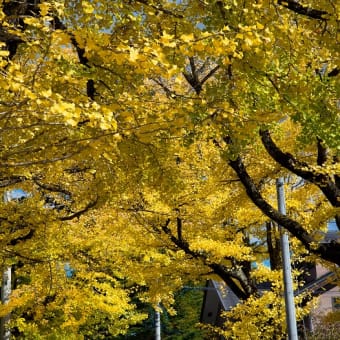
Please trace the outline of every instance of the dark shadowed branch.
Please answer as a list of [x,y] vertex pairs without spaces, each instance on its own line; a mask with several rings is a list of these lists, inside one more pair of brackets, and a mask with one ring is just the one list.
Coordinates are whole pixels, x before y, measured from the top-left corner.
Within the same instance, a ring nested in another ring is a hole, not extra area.
[[335,242],[327,243],[321,243],[317,244],[316,240],[305,230],[301,224],[288,216],[282,214],[265,200],[262,196],[259,190],[253,180],[248,173],[244,164],[240,156],[239,156],[234,160],[229,160],[229,164],[234,170],[240,179],[245,189],[248,196],[257,207],[266,215],[271,219],[287,230],[301,242],[307,250],[318,255],[326,260],[334,263],[340,265],[340,244]]
[[314,19],[322,20],[324,21],[328,19],[329,13],[326,11],[313,8],[309,7],[310,6],[300,4],[298,1],[294,0],[278,0],[278,4],[298,14]]
[[[308,164],[297,159],[289,153],[283,152],[274,142],[269,131],[267,130],[261,130],[260,133],[262,142],[270,156],[277,162],[284,167],[295,174],[312,183],[318,186],[332,205],[335,207],[340,207],[340,189],[337,185],[335,180],[328,174],[323,173],[319,172],[314,169]],[[320,162],[323,162],[325,157],[323,148],[322,143],[319,148],[321,153],[318,157]]]

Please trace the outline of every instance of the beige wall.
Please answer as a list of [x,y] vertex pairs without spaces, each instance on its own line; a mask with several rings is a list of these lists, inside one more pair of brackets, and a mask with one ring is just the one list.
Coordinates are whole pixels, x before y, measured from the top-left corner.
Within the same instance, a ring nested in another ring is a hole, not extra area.
[[[318,299],[317,305],[316,305],[311,314],[312,315],[312,319],[316,322],[319,317],[323,316],[328,313],[334,311],[332,299],[334,297],[338,297],[340,300],[340,287],[338,286],[333,288],[328,291],[325,291]],[[317,264],[316,269],[317,277],[319,277],[328,272],[329,270]]]

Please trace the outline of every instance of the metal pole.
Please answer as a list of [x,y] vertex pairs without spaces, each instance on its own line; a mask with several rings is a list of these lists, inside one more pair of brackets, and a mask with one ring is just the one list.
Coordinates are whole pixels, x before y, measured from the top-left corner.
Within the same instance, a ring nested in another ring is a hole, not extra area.
[[[10,266],[6,268],[5,268],[3,272],[2,271],[1,292],[1,303],[6,305],[9,301],[10,296],[11,292],[12,278],[12,270]],[[9,326],[10,319],[11,315],[7,314],[1,318],[0,325],[0,339],[3,340],[9,340],[11,336],[11,332],[8,326]],[[4,195],[4,202],[8,202],[12,200],[11,194],[7,191]]]
[[[1,293],[1,300],[2,304],[4,304],[8,303],[11,291],[11,267],[7,267],[3,272],[2,274]],[[3,340],[9,340],[11,335],[10,329],[8,328],[10,319],[10,314],[7,314],[1,318],[0,329],[0,339]]]
[[[294,300],[294,293],[292,279],[290,254],[288,234],[279,226],[281,234],[282,259],[283,263],[284,292],[285,300],[286,320],[288,331],[288,340],[298,340],[297,329],[296,316]],[[284,180],[282,176],[276,180],[277,197],[278,205],[278,209],[281,214],[286,214],[286,210],[284,188]]]
[[161,322],[160,318],[159,303],[155,310],[155,340],[161,340]]

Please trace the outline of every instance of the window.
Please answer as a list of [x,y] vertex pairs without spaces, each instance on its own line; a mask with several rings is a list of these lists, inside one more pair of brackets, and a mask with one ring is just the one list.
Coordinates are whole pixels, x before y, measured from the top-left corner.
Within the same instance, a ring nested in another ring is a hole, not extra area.
[[340,310],[340,296],[339,296],[334,297],[333,295],[332,299],[332,303],[333,309],[334,311],[339,310]]

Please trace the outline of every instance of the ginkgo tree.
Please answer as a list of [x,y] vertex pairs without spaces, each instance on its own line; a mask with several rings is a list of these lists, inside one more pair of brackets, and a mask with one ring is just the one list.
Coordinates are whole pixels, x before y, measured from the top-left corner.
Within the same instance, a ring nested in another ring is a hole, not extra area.
[[[94,1],[2,1],[0,34],[1,48],[0,101],[1,147],[1,185],[6,191],[19,186],[32,196],[20,204],[13,202],[2,207],[1,234],[3,267],[12,263],[19,278],[9,304],[2,307],[2,316],[12,310],[12,324],[18,333],[33,337],[49,333],[52,326],[74,336],[93,336],[108,319],[103,337],[126,332],[128,325],[143,319],[129,300],[134,297],[157,306],[161,303],[171,311],[174,292],[186,282],[214,275],[225,282],[243,302],[233,312],[234,325],[226,324],[224,335],[242,339],[281,338],[285,331],[281,292],[280,260],[277,227],[268,220],[277,222],[293,234],[294,261],[319,260],[339,264],[340,243],[320,244],[328,220],[335,218],[339,226],[339,138],[338,25],[339,5],[334,1],[311,1],[307,4],[294,1]],[[287,197],[288,217],[275,210],[275,177],[288,175],[294,188]],[[264,293],[259,292],[256,282],[270,281],[272,289]],[[64,263],[70,263],[75,272],[72,278],[65,278]],[[273,270],[260,265],[269,256]],[[297,313],[301,317],[307,312],[302,307]],[[294,185],[299,179],[303,178],[303,185]]]

